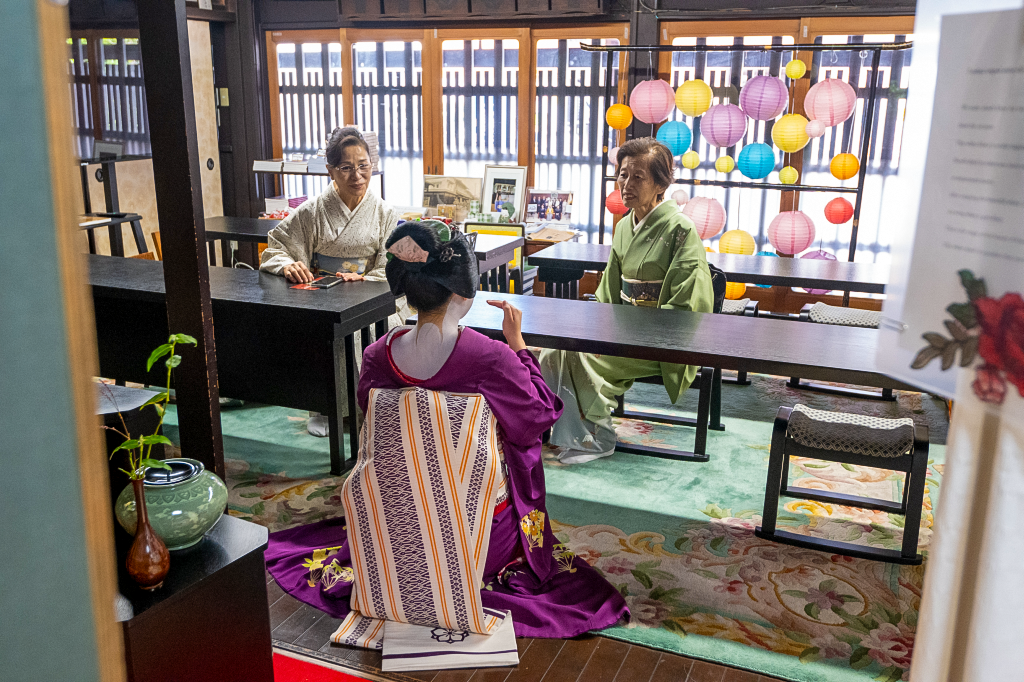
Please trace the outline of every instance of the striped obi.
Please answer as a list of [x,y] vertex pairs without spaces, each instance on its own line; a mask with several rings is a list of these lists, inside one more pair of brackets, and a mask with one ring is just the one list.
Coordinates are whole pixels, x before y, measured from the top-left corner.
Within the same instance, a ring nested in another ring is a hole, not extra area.
[[620,298],[624,302],[635,306],[652,307],[657,307],[664,281],[646,281],[627,278],[623,276],[621,280]]
[[496,419],[483,396],[476,394],[454,394],[415,388],[370,390],[357,464],[341,489],[354,577],[350,603],[352,610],[332,637],[333,642],[369,648],[381,648],[385,620],[477,633],[489,633],[502,619],[484,612],[480,594],[496,501],[505,494]]

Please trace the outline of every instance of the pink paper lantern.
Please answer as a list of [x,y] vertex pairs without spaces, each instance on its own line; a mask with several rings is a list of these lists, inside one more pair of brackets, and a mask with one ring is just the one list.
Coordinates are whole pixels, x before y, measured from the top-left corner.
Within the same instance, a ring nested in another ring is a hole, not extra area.
[[671,86],[665,81],[658,79],[639,82],[633,90],[630,99],[630,106],[636,118],[645,123],[654,124],[667,120],[675,106],[675,94]]
[[714,147],[729,147],[741,140],[745,132],[746,124],[746,116],[739,106],[732,104],[720,104],[710,107],[700,120],[700,134]]
[[772,120],[779,116],[786,108],[788,101],[788,90],[781,79],[764,75],[750,78],[743,88],[739,96],[739,106],[746,115],[755,120]]
[[[822,260],[831,261],[836,261],[837,257],[832,254],[819,249],[819,250],[809,252],[799,257],[802,259]],[[813,295],[823,295],[827,294],[832,290],[814,289],[805,289],[806,292]]]
[[812,86],[808,91],[804,100],[804,108],[808,119],[820,121],[827,127],[831,127],[848,119],[853,113],[857,98],[855,91],[850,85],[840,79],[825,79]]
[[614,166],[617,165],[617,155],[620,148],[616,146],[609,150],[608,155],[608,160],[610,164]]
[[817,120],[810,120],[805,127],[806,134],[811,138],[817,138],[822,136],[826,129],[825,124]]
[[798,253],[806,249],[813,243],[815,236],[815,227],[813,221],[805,214],[800,211],[787,211],[779,214],[772,221],[768,230],[768,237],[770,242],[779,253],[789,255]]
[[715,198],[699,197],[693,197],[682,207],[682,213],[687,216],[694,222],[699,236],[702,240],[711,238],[719,233],[726,224],[726,212],[720,203]]

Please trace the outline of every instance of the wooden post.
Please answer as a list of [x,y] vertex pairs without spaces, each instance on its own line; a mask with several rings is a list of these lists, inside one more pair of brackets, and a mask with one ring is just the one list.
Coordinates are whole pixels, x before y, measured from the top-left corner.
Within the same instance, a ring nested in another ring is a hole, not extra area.
[[164,273],[169,330],[173,333],[185,333],[196,338],[199,346],[179,346],[183,361],[174,374],[181,445],[184,455],[201,461],[208,468],[224,478],[223,451],[219,411],[219,397],[204,219],[185,0],[138,3],[139,26],[153,157],[153,170],[164,261]]

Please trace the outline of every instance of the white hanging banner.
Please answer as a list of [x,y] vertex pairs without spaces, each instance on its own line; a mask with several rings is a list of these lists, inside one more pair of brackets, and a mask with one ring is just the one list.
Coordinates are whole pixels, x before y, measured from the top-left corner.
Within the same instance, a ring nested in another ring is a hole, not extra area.
[[[929,140],[913,242],[902,254],[894,245],[894,284],[885,303],[878,364],[888,374],[941,396],[954,397],[958,371],[971,372],[971,388],[981,401],[1001,405],[1008,390],[1024,394],[1024,262],[1024,29],[1020,10],[942,16]],[[920,103],[911,96],[910,108]]]

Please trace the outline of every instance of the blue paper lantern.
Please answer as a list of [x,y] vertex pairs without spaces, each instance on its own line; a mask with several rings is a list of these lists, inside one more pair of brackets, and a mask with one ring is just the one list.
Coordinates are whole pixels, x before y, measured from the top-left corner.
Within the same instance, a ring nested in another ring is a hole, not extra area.
[[670,150],[673,156],[678,156],[684,153],[690,148],[692,140],[692,134],[690,129],[685,123],[678,121],[668,121],[661,126],[657,132],[656,139],[666,145]]
[[[777,253],[769,251],[759,251],[754,255],[762,256],[775,257],[779,257]],[[772,285],[754,285],[760,288],[770,288]]]
[[776,166],[776,159],[772,147],[764,143],[752,143],[744,146],[737,157],[737,167],[744,176],[753,179],[759,179],[767,177]]

